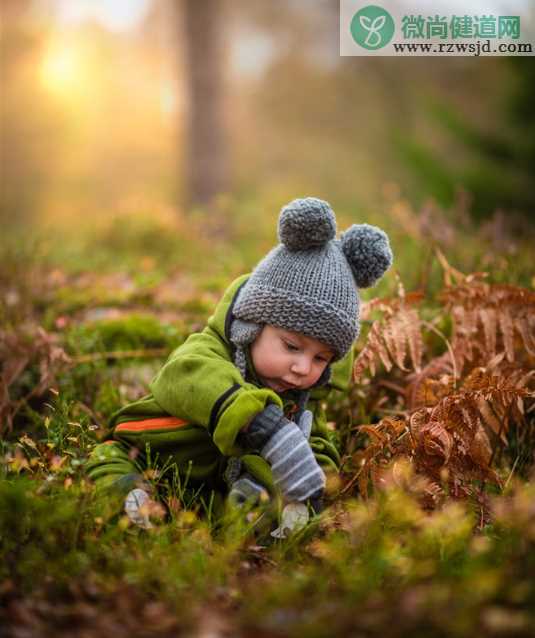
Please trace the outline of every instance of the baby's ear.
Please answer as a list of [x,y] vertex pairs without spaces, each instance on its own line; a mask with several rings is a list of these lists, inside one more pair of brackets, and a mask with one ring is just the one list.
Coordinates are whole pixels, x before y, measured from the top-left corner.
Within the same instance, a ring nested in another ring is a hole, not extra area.
[[352,226],[340,236],[340,246],[351,268],[356,283],[359,288],[365,288],[373,286],[392,264],[393,256],[388,237],[385,232],[374,226],[366,224]]

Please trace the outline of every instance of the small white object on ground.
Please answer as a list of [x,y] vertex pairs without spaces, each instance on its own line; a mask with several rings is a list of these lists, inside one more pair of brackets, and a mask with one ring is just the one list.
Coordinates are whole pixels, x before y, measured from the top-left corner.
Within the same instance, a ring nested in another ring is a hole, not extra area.
[[306,525],[309,519],[308,508],[305,503],[298,502],[290,503],[283,508],[281,524],[276,530],[271,532],[271,537],[282,539],[287,538],[290,533],[298,531]]
[[[135,488],[128,493],[125,499],[124,509],[129,519],[136,525],[144,529],[154,528],[149,519],[148,513],[147,511],[143,512],[141,510],[144,505],[148,505],[150,498],[149,494],[140,488]],[[148,511],[148,506],[144,508]]]

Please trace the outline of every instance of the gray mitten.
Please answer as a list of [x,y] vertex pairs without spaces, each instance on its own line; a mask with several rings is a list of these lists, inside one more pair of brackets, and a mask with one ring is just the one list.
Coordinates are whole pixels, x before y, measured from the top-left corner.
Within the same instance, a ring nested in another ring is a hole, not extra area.
[[247,502],[253,505],[257,504],[261,499],[263,495],[268,496],[267,492],[264,487],[256,482],[253,476],[248,473],[246,473],[233,483],[230,491],[228,497],[229,500],[233,505],[240,506]]
[[302,414],[297,423],[298,426],[307,440],[311,439],[310,438],[313,422],[313,413],[309,410],[305,410]]
[[[305,410],[298,421],[297,424],[303,433],[306,439],[309,440],[310,438],[313,422],[313,413],[309,410]],[[310,499],[310,504],[314,513],[319,514],[323,509],[323,503],[322,499],[323,495],[323,491],[313,495]]]
[[[324,489],[326,480],[325,475],[316,460],[308,442],[299,426],[286,418],[278,406],[270,404],[253,420],[244,436],[246,444],[259,450],[261,455],[271,466],[274,481],[287,501],[304,501],[309,498],[318,496]],[[307,429],[310,422],[310,417],[304,417],[303,426]]]

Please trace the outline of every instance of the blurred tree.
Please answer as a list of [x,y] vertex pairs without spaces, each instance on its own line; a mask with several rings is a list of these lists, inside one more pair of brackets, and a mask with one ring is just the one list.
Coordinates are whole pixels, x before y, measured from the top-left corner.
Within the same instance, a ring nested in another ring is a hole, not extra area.
[[36,132],[42,120],[42,110],[30,108],[39,102],[37,92],[33,90],[28,79],[34,72],[35,60],[39,52],[43,34],[34,29],[30,29],[25,22],[27,12],[31,4],[30,0],[3,0],[0,4],[2,37],[0,39],[0,71],[2,96],[0,100],[0,222],[7,222],[10,226],[28,220],[33,210],[44,175],[42,164],[40,160],[40,145],[36,139]]
[[186,161],[188,201],[190,205],[206,206],[211,204],[217,195],[228,190],[229,182],[228,152],[224,110],[225,54],[224,30],[225,26],[225,3],[217,0],[182,0],[186,62],[186,81],[189,95]]
[[444,101],[431,103],[428,112],[432,119],[446,135],[457,149],[453,161],[443,151],[442,147],[439,152],[416,137],[409,137],[399,129],[395,138],[402,157],[424,185],[428,193],[447,206],[453,204],[458,187],[465,189],[473,196],[472,212],[477,219],[492,216],[497,209],[505,209],[532,221],[535,210],[535,192],[531,186],[535,169],[535,124],[533,118],[535,106],[535,68],[530,57],[509,57],[499,61],[505,66],[507,83],[505,93],[495,113],[492,128],[486,130],[479,122],[475,123],[451,104]]

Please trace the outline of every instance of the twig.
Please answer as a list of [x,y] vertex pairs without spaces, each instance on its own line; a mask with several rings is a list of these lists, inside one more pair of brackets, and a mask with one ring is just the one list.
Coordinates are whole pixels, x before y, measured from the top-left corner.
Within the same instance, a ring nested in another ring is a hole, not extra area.
[[[490,467],[494,461],[495,456],[497,451],[500,446],[501,438],[503,432],[507,429],[506,424],[508,424],[509,418],[511,411],[512,404],[510,404],[507,409],[507,412],[502,419],[500,423],[500,427],[497,436],[497,441],[492,451],[490,461],[489,459],[488,467]],[[491,404],[489,404],[490,408],[494,413],[495,416],[497,416]]]
[[518,455],[515,460],[512,468],[502,490],[504,493],[510,480],[513,474],[517,464],[520,458],[520,455]]
[[448,349],[452,361],[454,384],[454,390],[456,386],[458,376],[457,373],[457,368],[454,353],[450,343],[446,336],[438,329],[429,322],[421,319],[421,323],[438,336],[443,339]]
[[154,348],[150,349],[144,349],[121,351],[102,352],[80,355],[72,358],[71,360],[74,365],[107,359],[145,358],[159,357],[167,355],[169,352],[169,348]]
[[431,242],[426,259],[422,262],[422,269],[420,275],[420,287],[424,292],[428,293],[428,286],[430,278],[430,272],[433,264],[433,260],[435,248],[434,242]]
[[101,428],[103,424],[92,409],[81,401],[78,401],[78,407],[89,416],[93,419],[94,422]]
[[383,379],[378,382],[378,386],[383,386],[394,391],[403,396],[407,395],[406,394],[406,389],[399,385],[395,383],[385,379]]
[[407,410],[401,410],[382,408],[376,408],[376,412],[386,414],[397,415],[405,417],[406,417]]

